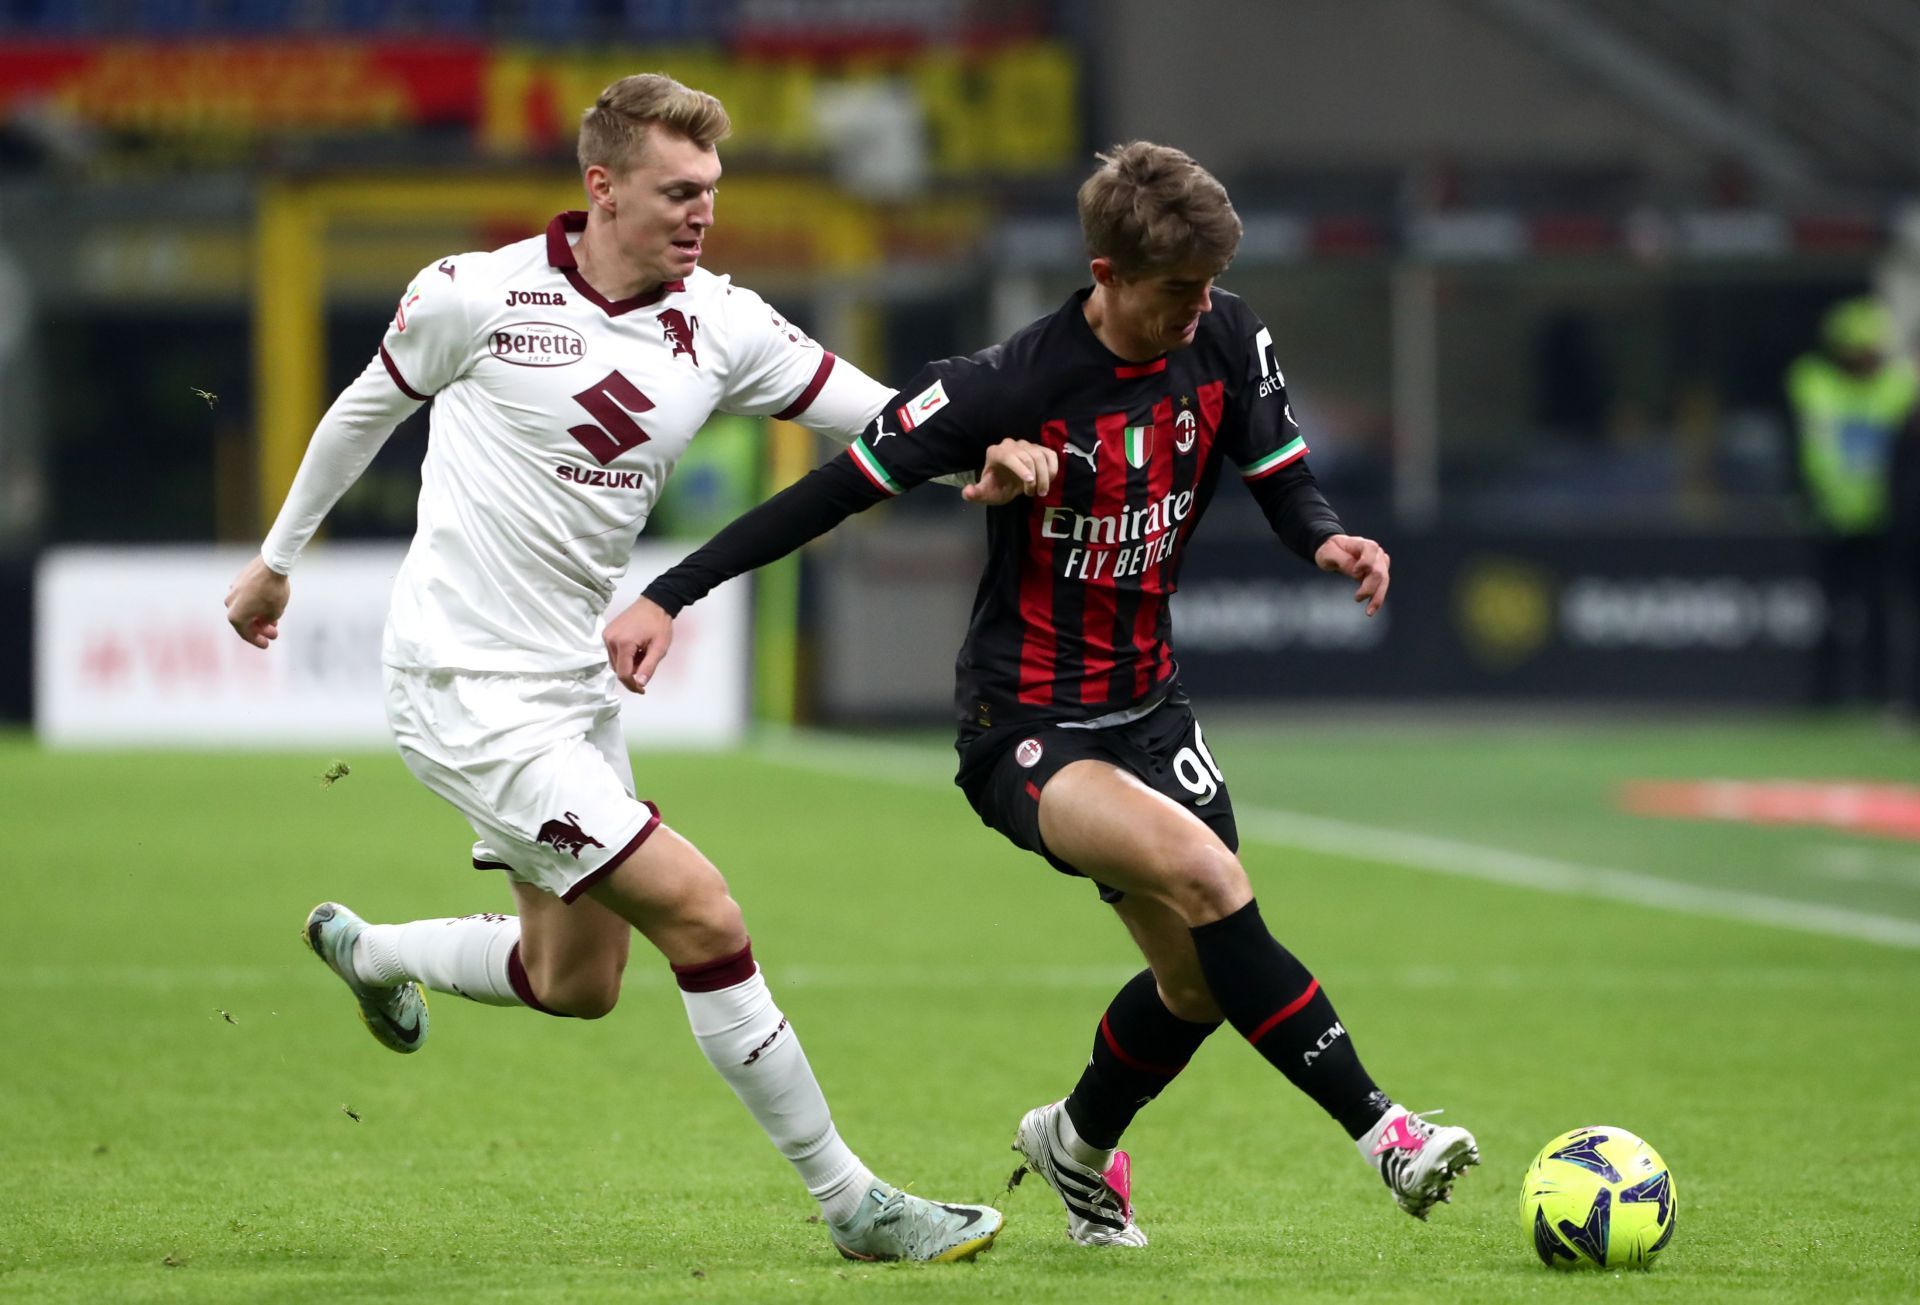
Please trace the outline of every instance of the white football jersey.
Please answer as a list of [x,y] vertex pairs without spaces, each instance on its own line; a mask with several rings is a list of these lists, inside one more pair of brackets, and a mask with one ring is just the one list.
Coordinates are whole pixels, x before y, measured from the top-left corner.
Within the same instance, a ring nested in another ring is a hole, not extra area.
[[[388,666],[530,672],[571,670],[601,664],[600,619],[666,477],[712,412],[797,418],[811,406],[836,368],[836,359],[752,292],[703,269],[642,297],[610,303],[579,275],[570,239],[585,228],[584,212],[556,217],[544,235],[488,252],[453,255],[422,270],[405,295],[366,376],[334,405],[351,416],[353,391],[386,384],[406,409],[433,399],[415,537],[394,588],[382,655]],[[889,389],[840,363],[830,432],[850,440],[889,396]],[[278,522],[263,555],[280,570],[306,540],[294,522],[288,551]],[[281,522],[294,516],[299,482]]]

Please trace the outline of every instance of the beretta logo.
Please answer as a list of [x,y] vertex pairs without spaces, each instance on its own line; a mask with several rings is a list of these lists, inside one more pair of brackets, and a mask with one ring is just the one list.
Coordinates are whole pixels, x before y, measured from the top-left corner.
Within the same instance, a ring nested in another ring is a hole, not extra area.
[[489,339],[492,356],[515,365],[533,367],[559,367],[576,362],[584,356],[584,339],[579,333],[564,325],[541,322],[510,323],[494,331]]

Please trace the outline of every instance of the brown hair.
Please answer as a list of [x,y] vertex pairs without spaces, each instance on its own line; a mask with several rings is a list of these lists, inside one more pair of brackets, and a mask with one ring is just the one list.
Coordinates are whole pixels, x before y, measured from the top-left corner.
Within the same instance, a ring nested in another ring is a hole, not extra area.
[[715,96],[684,86],[664,73],[644,73],[627,76],[609,85],[583,115],[576,153],[582,170],[597,164],[618,175],[634,167],[645,144],[648,125],[654,122],[708,150],[731,133],[731,123],[724,107]]
[[1130,278],[1200,262],[1208,265],[1218,274],[1232,261],[1243,227],[1222,184],[1183,151],[1145,141],[1132,141],[1097,156],[1103,165],[1083,183],[1078,193],[1079,214],[1088,256],[1111,259],[1117,275]]

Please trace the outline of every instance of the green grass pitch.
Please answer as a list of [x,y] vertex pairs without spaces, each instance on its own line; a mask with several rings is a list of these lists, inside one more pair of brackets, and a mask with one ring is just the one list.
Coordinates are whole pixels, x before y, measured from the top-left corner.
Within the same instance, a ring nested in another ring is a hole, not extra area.
[[[846,1265],[834,1255],[803,1191],[694,1048],[663,965],[638,944],[621,1008],[594,1024],[435,998],[432,1043],[416,1058],[387,1054],[360,1029],[344,991],[296,940],[306,909],[334,897],[379,920],[508,908],[499,878],[466,868],[466,826],[379,751],[347,754],[352,775],[323,788],[330,755],[44,754],[20,737],[0,741],[0,992],[0,1299],[84,1301],[1523,1301],[1910,1300],[1920,1294],[1920,948],[1727,918],[1745,903],[1920,927],[1920,845],[1826,830],[1646,820],[1617,812],[1614,789],[1632,778],[1914,778],[1916,745],[1860,724],[1228,728],[1208,733],[1250,834],[1242,851],[1268,921],[1323,979],[1374,1076],[1415,1109],[1439,1106],[1478,1133],[1486,1161],[1426,1226],[1397,1212],[1338,1130],[1226,1030],[1130,1132],[1145,1252],[1090,1251],[1067,1244],[1054,1198],[1035,1182],[1004,1193],[1018,1116],[1072,1086],[1109,993],[1133,967],[1123,933],[1090,892],[983,830],[953,788],[944,740],[791,737],[722,755],[640,755],[640,787],[729,874],[777,996],[797,1025],[850,1143],[884,1176],[934,1197],[1004,1200],[1008,1229],[978,1263],[939,1267]],[[1651,1273],[1564,1276],[1539,1268],[1517,1224],[1518,1182],[1535,1149],[1564,1128],[1611,1122],[1646,1135],[1673,1166],[1680,1200],[1678,1236]],[[1649,883],[1697,889],[1676,908],[1634,900]],[[1510,853],[1525,857],[1516,883],[1474,876]],[[1541,891],[1547,887],[1606,877],[1605,893]]]

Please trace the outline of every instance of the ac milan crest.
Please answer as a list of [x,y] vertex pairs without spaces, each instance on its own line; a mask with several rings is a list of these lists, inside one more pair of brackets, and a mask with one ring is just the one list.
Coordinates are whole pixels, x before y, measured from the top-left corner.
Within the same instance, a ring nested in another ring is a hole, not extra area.
[[1175,447],[1178,453],[1183,454],[1189,453],[1193,449],[1197,433],[1197,419],[1191,410],[1183,409],[1176,414],[1174,419],[1175,435]]

